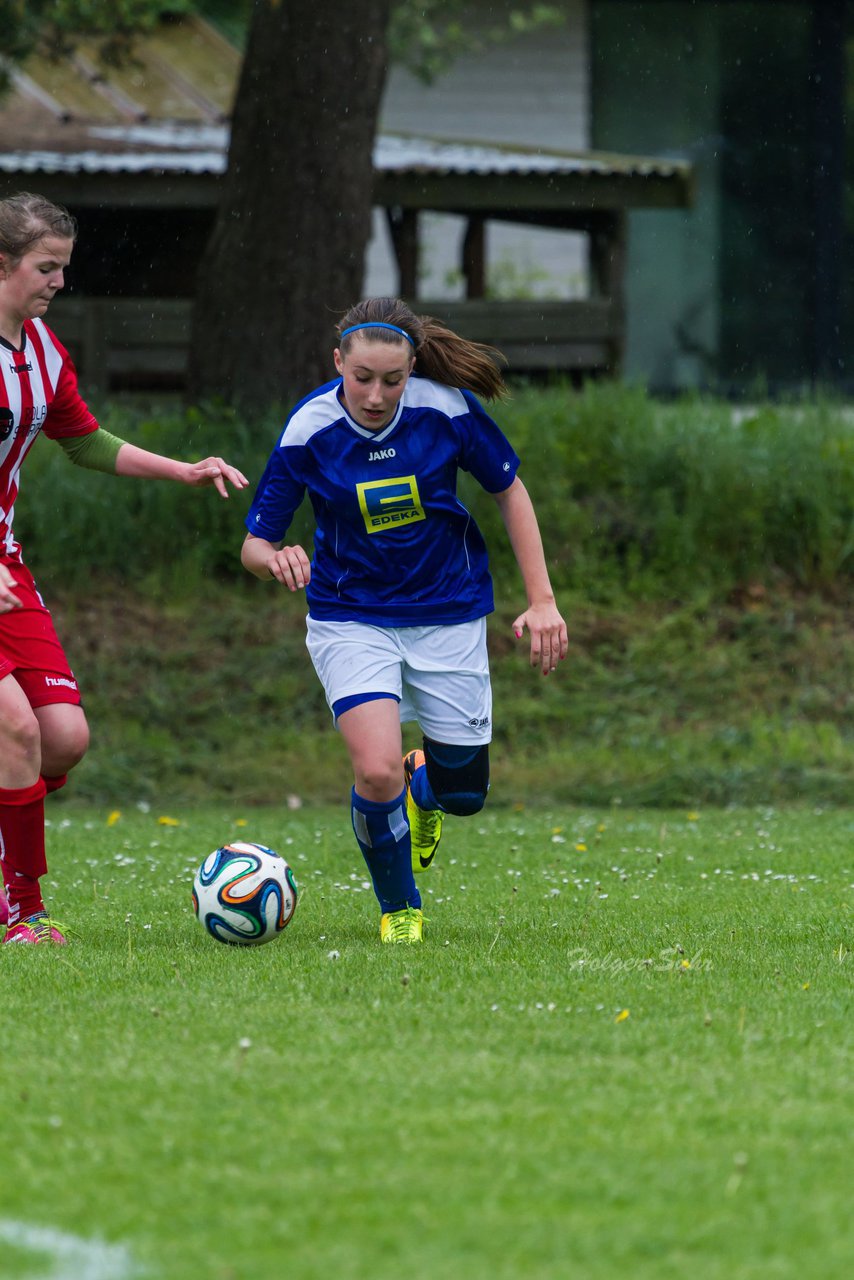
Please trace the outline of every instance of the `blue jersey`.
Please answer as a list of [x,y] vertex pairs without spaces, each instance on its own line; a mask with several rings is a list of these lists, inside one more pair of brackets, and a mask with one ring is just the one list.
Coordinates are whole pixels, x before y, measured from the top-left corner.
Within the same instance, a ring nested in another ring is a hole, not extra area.
[[316,522],[311,580],[307,590],[309,613],[318,620],[357,621],[387,626],[443,625],[473,620],[492,611],[494,602],[484,537],[456,493],[458,470],[469,471],[489,493],[503,492],[514,480],[519,460],[504,435],[472,394],[413,375],[408,381],[391,423],[376,433],[360,426],[348,415],[339,398],[340,378],[319,388],[295,407],[269,460],[245,522],[251,534],[276,543],[281,542],[305,493],[310,497]]

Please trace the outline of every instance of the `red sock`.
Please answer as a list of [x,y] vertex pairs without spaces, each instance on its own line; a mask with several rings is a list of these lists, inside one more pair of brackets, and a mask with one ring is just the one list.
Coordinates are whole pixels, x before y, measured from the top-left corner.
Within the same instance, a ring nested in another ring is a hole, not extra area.
[[43,906],[38,881],[47,871],[45,848],[44,811],[45,784],[41,778],[30,787],[10,789],[0,788],[0,861],[9,904],[9,925],[43,910]]
[[27,920],[34,915],[46,914],[40,890],[39,880],[13,871],[6,883],[8,910],[8,918],[7,923],[9,928],[23,920]]
[[45,784],[47,794],[49,794],[63,788],[66,784],[68,775],[66,774],[51,777],[41,774],[42,778]]

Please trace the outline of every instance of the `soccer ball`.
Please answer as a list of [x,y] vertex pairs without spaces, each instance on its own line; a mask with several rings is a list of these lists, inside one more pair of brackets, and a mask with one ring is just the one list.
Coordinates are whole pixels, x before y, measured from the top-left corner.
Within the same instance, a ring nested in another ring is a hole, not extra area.
[[219,848],[207,856],[196,874],[193,885],[193,905],[198,920],[212,937],[224,943],[245,946],[267,943],[277,937],[290,922],[297,904],[297,888],[289,863],[271,849],[261,844],[236,841]]

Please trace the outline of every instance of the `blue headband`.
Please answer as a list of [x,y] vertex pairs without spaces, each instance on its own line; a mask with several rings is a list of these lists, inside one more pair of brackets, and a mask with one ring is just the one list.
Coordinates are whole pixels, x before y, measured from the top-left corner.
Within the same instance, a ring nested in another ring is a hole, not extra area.
[[340,334],[341,341],[354,332],[365,329],[372,328],[386,329],[392,331],[401,335],[415,347],[415,341],[406,330],[395,325],[383,322],[364,322],[347,328]]

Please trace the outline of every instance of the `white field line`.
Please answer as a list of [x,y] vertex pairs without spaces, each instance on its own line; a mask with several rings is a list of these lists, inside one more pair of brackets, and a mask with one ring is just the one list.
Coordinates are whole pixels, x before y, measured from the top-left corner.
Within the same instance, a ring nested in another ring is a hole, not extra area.
[[127,1249],[121,1245],[110,1245],[98,1240],[87,1240],[47,1227],[39,1227],[15,1220],[0,1219],[0,1240],[18,1249],[48,1256],[48,1269],[33,1276],[30,1280],[129,1280],[138,1273]]

